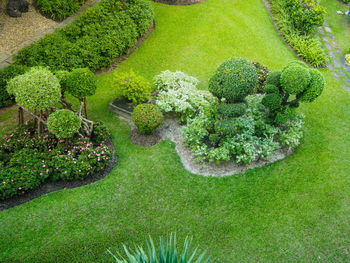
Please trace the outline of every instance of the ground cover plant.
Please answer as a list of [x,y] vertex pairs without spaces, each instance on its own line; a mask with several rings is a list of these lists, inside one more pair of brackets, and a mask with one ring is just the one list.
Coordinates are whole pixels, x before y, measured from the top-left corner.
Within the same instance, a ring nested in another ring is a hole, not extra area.
[[326,62],[326,55],[322,49],[319,41],[314,34],[315,28],[323,25],[324,17],[326,10],[318,4],[318,1],[313,1],[309,3],[303,0],[290,0],[286,1],[278,0],[269,0],[271,6],[271,10],[273,14],[280,32],[287,42],[291,45],[298,55],[300,57],[313,66],[316,67],[324,66]]
[[[183,243],[186,236],[193,236],[193,242],[219,262],[263,262],[294,261],[349,262],[349,255],[347,249],[350,245],[349,215],[350,169],[348,164],[350,144],[350,120],[349,115],[350,95],[332,75],[328,69],[321,69],[327,84],[321,96],[314,103],[303,103],[296,111],[305,114],[304,138],[301,144],[292,155],[281,161],[237,175],[224,178],[201,177],[191,174],[184,169],[171,141],[164,141],[153,147],[142,147],[134,145],[129,140],[130,126],[107,110],[116,89],[109,84],[114,74],[105,74],[98,77],[98,88],[96,94],[88,99],[89,118],[95,120],[102,119],[110,130],[118,155],[118,164],[109,176],[95,183],[82,187],[54,192],[0,213],[0,259],[5,262],[116,262],[106,251],[108,247],[114,253],[123,251],[122,243],[131,248],[136,244],[143,244],[151,233],[153,240],[176,231],[179,245]],[[152,82],[153,77],[168,69],[183,71],[199,80],[198,89],[206,89],[210,78],[221,63],[232,57],[243,57],[250,61],[259,61],[273,72],[279,70],[296,57],[280,39],[261,1],[210,0],[190,7],[170,6],[154,3],[156,29],[138,50],[119,66],[117,72],[128,72],[132,69]]]
[[62,20],[76,12],[80,7],[80,6],[86,2],[86,0],[36,0],[36,5],[39,9],[41,13],[50,17],[53,19]]
[[149,3],[142,0],[133,0],[127,1],[126,10],[124,10],[121,1],[116,0],[110,1],[106,0],[102,0],[98,5],[89,9],[73,22],[65,27],[46,35],[41,39],[29,46],[19,51],[14,60],[19,64],[30,66],[48,66],[54,70],[67,70],[77,68],[89,68],[94,71],[108,66],[118,57],[128,52],[130,48],[134,46],[138,38],[144,34],[153,22],[153,12]]

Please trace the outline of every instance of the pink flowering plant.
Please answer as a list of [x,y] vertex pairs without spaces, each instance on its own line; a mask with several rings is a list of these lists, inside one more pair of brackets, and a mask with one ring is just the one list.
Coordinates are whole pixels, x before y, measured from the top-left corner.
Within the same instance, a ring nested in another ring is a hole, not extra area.
[[252,62],[255,67],[256,67],[258,75],[258,80],[255,89],[254,93],[263,93],[263,90],[266,84],[267,77],[268,77],[270,73],[269,69],[265,66],[257,62]]
[[0,201],[16,195],[25,193],[30,190],[38,188],[43,181],[48,180],[56,181],[59,180],[82,180],[105,167],[112,155],[110,148],[106,145],[106,141],[109,137],[108,132],[101,121],[95,124],[96,128],[91,138],[76,136],[68,140],[68,143],[61,141],[47,131],[41,135],[35,134],[35,124],[29,123],[20,127],[11,134],[1,139],[0,143]]

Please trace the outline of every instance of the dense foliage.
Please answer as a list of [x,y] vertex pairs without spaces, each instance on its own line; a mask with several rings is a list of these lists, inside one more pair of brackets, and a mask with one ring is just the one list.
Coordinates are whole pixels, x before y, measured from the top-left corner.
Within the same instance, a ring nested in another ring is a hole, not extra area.
[[73,112],[69,110],[64,109],[56,111],[49,116],[47,122],[48,130],[55,135],[60,139],[64,139],[73,137],[74,134],[78,132],[81,127],[81,121],[79,117]]
[[176,113],[180,119],[180,122],[185,123],[187,119],[192,118],[197,115],[200,110],[216,102],[216,99],[209,91],[199,90],[196,87],[199,82],[196,78],[189,76],[184,73],[179,71],[173,72],[167,70],[156,76],[154,82],[158,92],[156,99],[156,104],[166,113]]
[[234,103],[243,101],[246,96],[251,93],[257,82],[258,78],[256,67],[251,63],[244,59],[240,58],[233,58],[228,60],[221,64],[215,73],[212,77],[209,82],[209,91],[213,93],[213,95],[230,103]]
[[[42,182],[46,180],[73,180],[77,179],[81,180],[95,172],[103,169],[111,157],[111,150],[107,146],[104,140],[97,142],[88,138],[81,138],[77,136],[70,139],[68,144],[63,143],[53,135],[47,132],[41,135],[35,134],[35,125],[31,123],[19,127],[16,131],[1,140],[0,147],[0,199],[2,200],[18,194],[23,194],[28,191],[39,187]],[[109,135],[105,133],[105,128],[99,128],[102,123],[97,123],[94,138],[105,138]]]
[[302,32],[296,27],[291,16],[290,9],[288,6],[288,1],[282,0],[269,0],[271,6],[271,10],[273,14],[280,32],[288,43],[292,46],[298,55],[300,57],[313,66],[316,67],[324,66],[326,64],[327,60],[325,52],[324,52],[318,39],[314,35],[310,33]]
[[25,66],[13,64],[5,68],[1,69],[0,70],[0,108],[5,107],[11,105],[14,101],[14,97],[10,95],[7,91],[6,87],[8,82],[9,81],[13,78],[19,75],[21,75],[28,71],[28,68]]
[[116,88],[115,89],[117,97],[121,96],[132,102],[135,105],[145,102],[151,98],[152,88],[149,82],[143,76],[138,76],[132,71],[128,73],[121,73],[115,72],[112,81],[111,85]]
[[77,68],[89,68],[93,71],[109,66],[115,59],[124,54],[136,43],[137,39],[151,24],[153,20],[153,12],[150,3],[142,0],[131,0],[127,1],[126,10],[122,10],[122,4],[120,0],[102,0],[97,6],[90,8],[73,22],[65,27],[57,30],[51,34],[45,35],[42,39],[19,51],[15,58],[16,63],[31,66],[43,65],[48,66],[53,70],[65,70]]
[[28,109],[34,112],[48,109],[54,106],[59,100],[61,96],[61,91],[59,81],[47,68],[34,67],[28,72],[22,75],[16,77],[9,81],[7,85],[7,89],[8,93],[15,96],[16,101],[19,105]]
[[53,19],[62,20],[67,17],[76,12],[84,2],[88,1],[86,0],[36,0],[36,6],[39,8],[40,12],[52,18]]
[[125,246],[123,245],[126,258],[121,256],[117,257],[109,250],[108,251],[113,257],[117,263],[206,263],[213,262],[210,257],[205,255],[205,252],[197,256],[197,249],[191,252],[191,247],[192,239],[186,237],[183,248],[181,252],[177,250],[176,235],[169,235],[171,236],[164,241],[162,237],[160,239],[160,244],[158,250],[155,246],[151,237],[147,243],[146,241],[147,253],[141,246],[135,246],[135,250],[131,251]]
[[267,77],[268,77],[270,73],[269,69],[265,66],[257,62],[252,62],[255,67],[256,67],[258,76],[258,80],[255,88],[253,92],[254,93],[259,93],[263,92],[264,88],[266,84]]
[[132,120],[135,125],[140,133],[143,134],[151,134],[157,127],[163,123],[163,115],[161,111],[156,105],[150,104],[141,104],[137,106],[136,106],[132,114]]
[[77,69],[73,69],[70,73],[66,74],[62,72],[60,74],[60,83],[62,83],[65,88],[65,90],[69,92],[70,94],[79,99],[82,99],[88,96],[91,96],[95,94],[97,87],[97,81],[93,73],[87,68],[79,68]]

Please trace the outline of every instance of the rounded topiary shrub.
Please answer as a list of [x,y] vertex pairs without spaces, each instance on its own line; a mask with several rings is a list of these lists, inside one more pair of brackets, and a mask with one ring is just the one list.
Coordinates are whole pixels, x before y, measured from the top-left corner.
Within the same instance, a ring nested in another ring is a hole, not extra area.
[[58,70],[60,71],[53,72],[55,76],[56,76],[59,81],[61,88],[62,95],[67,89],[67,81],[68,75],[71,73],[68,71],[62,70]]
[[282,98],[277,94],[273,93],[272,94],[268,94],[263,98],[262,103],[265,106],[273,112],[275,112],[281,109]]
[[291,64],[283,69],[280,79],[281,84],[283,91],[288,93],[291,94],[298,94],[304,91],[308,86],[310,82],[311,78],[308,68],[298,65],[294,63],[295,64]]
[[162,124],[163,120],[163,115],[161,111],[156,105],[150,104],[141,104],[137,106],[136,106],[132,114],[132,118],[133,122],[141,134],[151,134],[158,126]]
[[66,77],[65,82],[67,91],[75,97],[79,99],[82,99],[88,96],[91,96],[95,94],[97,86],[97,81],[93,73],[87,68],[79,68],[77,69],[73,69]]
[[267,78],[266,83],[272,85],[277,86],[275,87],[280,87],[280,77],[282,72],[281,71],[278,71],[274,72],[270,73],[270,74]]
[[71,138],[74,134],[78,132],[81,126],[81,121],[79,117],[73,112],[69,110],[63,109],[64,110],[59,110],[53,113],[48,117],[47,124],[49,131],[56,136],[61,139]]
[[300,95],[298,97],[301,101],[308,102],[312,102],[319,96],[320,96],[324,88],[325,82],[324,76],[317,70],[315,69],[310,69],[309,71],[311,76],[311,80],[308,88]]
[[264,92],[267,94],[276,93],[274,94],[279,94],[279,91],[278,87],[274,86],[276,85],[267,84],[264,89]]
[[54,106],[59,100],[61,96],[61,91],[59,81],[48,69],[39,67],[35,67],[28,72],[22,75],[17,76],[7,83],[7,91],[15,96],[15,100],[19,105],[32,111],[36,111],[45,110],[50,108]]
[[209,82],[209,89],[216,97],[221,98],[225,98],[228,103],[241,102],[245,97],[251,93],[255,86],[257,82],[258,78],[256,67],[250,62],[242,58],[233,58],[220,65],[216,72],[212,77]]

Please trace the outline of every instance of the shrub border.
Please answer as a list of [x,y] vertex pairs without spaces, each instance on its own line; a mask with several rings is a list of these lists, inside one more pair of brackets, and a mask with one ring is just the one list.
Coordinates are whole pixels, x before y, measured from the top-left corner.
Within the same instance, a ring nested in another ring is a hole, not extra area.
[[89,176],[83,180],[79,180],[65,181],[61,180],[56,182],[51,181],[47,181],[42,183],[39,188],[29,191],[22,195],[18,195],[2,201],[0,201],[0,212],[8,209],[22,204],[28,202],[41,196],[49,193],[58,191],[64,189],[71,189],[90,184],[98,181],[109,175],[117,163],[117,159],[116,150],[111,138],[107,139],[107,145],[112,151],[112,157],[106,166],[102,170],[95,173]]
[[276,23],[276,21],[270,9],[271,5],[268,1],[269,0],[262,0],[272,21],[276,31],[278,35],[281,39],[288,47],[297,57],[298,59],[308,65],[309,67],[314,68],[326,68],[326,65],[318,67],[313,66],[307,62],[299,56],[298,55],[295,49],[288,43],[284,37],[280,32]]

